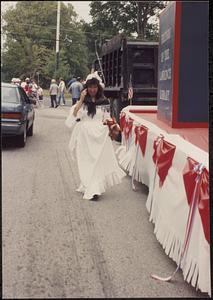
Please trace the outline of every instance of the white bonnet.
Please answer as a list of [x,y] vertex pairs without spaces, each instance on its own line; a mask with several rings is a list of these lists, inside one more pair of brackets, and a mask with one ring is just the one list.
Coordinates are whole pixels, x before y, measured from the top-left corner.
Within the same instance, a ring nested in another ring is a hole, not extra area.
[[105,86],[100,77],[101,76],[99,76],[97,71],[95,71],[95,72],[88,75],[86,79],[86,82],[88,80],[92,80],[90,79],[95,78],[99,81],[100,85],[104,88]]

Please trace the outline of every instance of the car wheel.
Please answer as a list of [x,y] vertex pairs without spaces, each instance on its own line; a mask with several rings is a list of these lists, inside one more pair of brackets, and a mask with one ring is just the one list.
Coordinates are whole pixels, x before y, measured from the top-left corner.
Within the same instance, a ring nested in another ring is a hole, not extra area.
[[24,131],[21,135],[17,137],[17,143],[19,147],[25,147],[26,142],[27,134],[26,126],[25,125]]
[[33,136],[33,124],[32,124],[27,133],[28,136]]

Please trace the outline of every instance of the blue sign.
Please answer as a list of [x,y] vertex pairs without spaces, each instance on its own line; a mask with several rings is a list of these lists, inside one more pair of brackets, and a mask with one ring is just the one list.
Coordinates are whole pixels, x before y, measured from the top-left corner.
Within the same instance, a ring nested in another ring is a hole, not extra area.
[[172,119],[172,87],[173,65],[174,67],[173,58],[174,37],[175,17],[175,5],[176,4],[172,3],[161,13],[160,18],[159,43],[159,47],[158,70],[158,114],[159,118],[163,119],[171,123]]

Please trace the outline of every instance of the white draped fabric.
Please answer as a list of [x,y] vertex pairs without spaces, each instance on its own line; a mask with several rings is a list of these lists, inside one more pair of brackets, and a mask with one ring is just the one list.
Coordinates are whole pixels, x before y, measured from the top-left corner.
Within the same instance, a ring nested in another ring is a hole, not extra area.
[[[127,144],[123,134],[122,139],[122,144],[117,151],[120,165],[126,170],[133,179],[143,183],[149,187],[149,193],[146,206],[150,214],[150,219],[154,224],[154,234],[165,250],[166,254],[178,264],[184,240],[187,220],[189,209],[183,178],[183,171],[188,156],[200,163],[203,163],[207,170],[209,169],[208,160],[208,153],[188,142],[178,135],[168,134],[154,124],[128,111],[131,109],[137,109],[137,106],[129,106],[123,109],[122,113],[125,113],[126,119],[130,118],[134,119],[132,133]],[[210,255],[210,246],[205,238],[200,215],[197,209],[185,262],[183,261],[181,267],[183,274],[185,280],[198,289],[211,295]],[[156,167],[152,158],[154,152],[153,147],[154,140],[162,133],[166,141],[176,146],[175,154],[172,163],[165,181],[162,187],[159,186],[159,178],[158,174],[154,183],[155,169]],[[142,125],[148,128],[147,142],[145,156],[143,156],[139,147],[137,156],[137,147],[135,143],[134,126]],[[161,276],[168,276],[172,274],[157,274]],[[155,273],[154,269],[149,273]],[[139,107],[140,111],[143,108]]]
[[[107,188],[120,183],[122,179],[126,174],[119,166],[115,154],[112,142],[109,136],[109,130],[107,125],[103,125],[104,120],[110,117],[109,109],[103,105],[96,106],[96,115],[92,118],[87,115],[87,110],[83,107],[80,109],[76,118],[73,115],[74,106],[71,108],[70,113],[65,123],[68,127],[73,129],[72,132],[69,147],[71,151],[72,158],[77,159],[80,181],[80,185],[77,191],[83,193],[83,199],[91,199],[95,194],[100,195],[105,192]],[[77,117],[82,121],[76,122]]]

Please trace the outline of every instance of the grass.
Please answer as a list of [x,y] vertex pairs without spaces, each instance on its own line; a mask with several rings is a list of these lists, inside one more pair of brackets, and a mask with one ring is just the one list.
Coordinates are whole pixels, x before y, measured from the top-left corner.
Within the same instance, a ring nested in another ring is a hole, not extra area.
[[[46,97],[50,97],[49,92],[49,90],[47,89],[43,89],[43,95]],[[70,93],[66,91],[65,94],[65,99],[71,99],[71,94]]]

